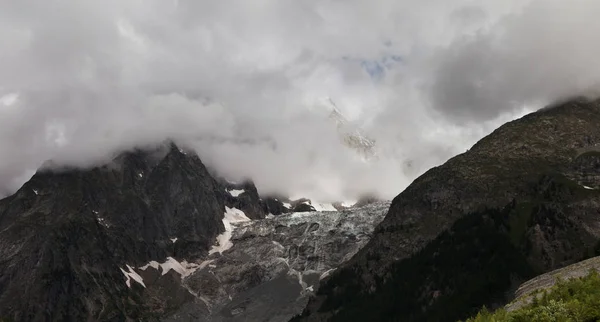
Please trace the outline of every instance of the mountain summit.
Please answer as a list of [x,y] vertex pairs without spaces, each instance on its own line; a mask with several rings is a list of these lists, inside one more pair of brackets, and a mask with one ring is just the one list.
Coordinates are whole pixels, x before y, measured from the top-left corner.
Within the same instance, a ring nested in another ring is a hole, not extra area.
[[138,150],[119,155],[111,164],[87,170],[75,169],[64,169],[58,172],[43,171],[38,173],[13,195],[0,201],[0,316],[16,321],[61,321],[122,320],[141,317],[142,312],[135,304],[140,302],[124,282],[124,273],[130,271],[127,267],[170,256],[181,258],[202,256],[207,253],[216,236],[225,230],[222,222],[224,205],[220,186],[209,174],[199,158],[192,153],[188,154],[173,144],[166,144],[150,151]]
[[301,312],[320,279],[360,249],[367,241],[389,204],[384,201],[349,210],[349,205],[338,212],[333,206],[314,203],[307,199],[292,201],[270,197],[262,199],[252,181],[233,183],[223,179],[214,179],[195,153],[180,148],[171,142],[157,146],[121,153],[108,164],[90,169],[66,168],[53,171],[39,171],[13,195],[0,201],[0,321],[225,321],[254,320],[282,322]]

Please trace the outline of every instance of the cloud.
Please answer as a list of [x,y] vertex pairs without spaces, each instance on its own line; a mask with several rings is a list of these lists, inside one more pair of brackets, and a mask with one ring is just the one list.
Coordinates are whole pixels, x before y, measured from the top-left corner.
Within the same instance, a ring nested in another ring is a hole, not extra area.
[[[173,138],[196,149],[205,162],[230,178],[253,177],[261,191],[277,191],[327,199],[351,198],[368,191],[392,198],[423,171],[462,151],[499,124],[561,96],[595,87],[598,75],[593,58],[595,51],[593,11],[599,6],[592,1],[509,1],[433,0],[414,2],[386,0],[369,1],[265,0],[246,1],[140,0],[67,0],[56,2],[37,0],[0,0],[0,147],[0,194],[13,192],[44,160],[53,159],[56,163],[87,167],[102,162],[115,151]],[[341,144],[335,128],[317,101],[330,96],[348,119],[376,139],[381,155],[380,161],[367,165]]]
[[431,78],[430,96],[434,107],[440,110],[448,118],[459,121],[472,121],[487,120],[496,116],[503,111],[518,108],[525,105],[539,105],[562,97],[589,94],[596,94],[600,80],[600,66],[594,63],[594,54],[599,48],[596,31],[600,25],[594,14],[600,7],[598,2],[581,0],[570,2],[551,0],[530,2],[519,12],[505,17],[488,30],[459,38],[444,50],[437,53],[437,69]]

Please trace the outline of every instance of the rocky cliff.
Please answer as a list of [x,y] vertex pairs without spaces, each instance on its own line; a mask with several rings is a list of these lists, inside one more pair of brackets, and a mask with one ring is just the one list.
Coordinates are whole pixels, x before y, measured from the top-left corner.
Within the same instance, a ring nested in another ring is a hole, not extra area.
[[467,317],[484,305],[492,308],[508,302],[519,283],[541,273],[579,261],[594,254],[600,235],[600,194],[598,181],[600,154],[595,152],[600,142],[600,102],[583,99],[574,99],[539,111],[504,125],[477,143],[468,151],[425,173],[394,199],[385,218],[377,228],[370,242],[342,268],[329,278],[298,321],[446,321]]
[[40,171],[15,194],[0,201],[0,309],[0,317],[15,321],[118,321],[146,319],[154,313],[142,309],[139,293],[130,280],[128,266],[173,256],[180,258],[205,256],[216,237],[224,228],[222,221],[224,204],[221,188],[208,173],[198,157],[187,153],[171,144],[146,151],[140,150],[120,155],[109,165],[87,170],[65,169],[58,172]]
[[[195,154],[169,143],[120,154],[106,165],[89,169],[64,168],[38,172],[15,194],[0,201],[0,321],[285,321],[301,311],[320,280],[359,250],[366,242],[390,203],[380,202],[342,211],[316,212],[309,199],[294,201],[272,197],[261,199],[253,182],[233,183],[213,177]],[[292,213],[301,210],[312,212]]]

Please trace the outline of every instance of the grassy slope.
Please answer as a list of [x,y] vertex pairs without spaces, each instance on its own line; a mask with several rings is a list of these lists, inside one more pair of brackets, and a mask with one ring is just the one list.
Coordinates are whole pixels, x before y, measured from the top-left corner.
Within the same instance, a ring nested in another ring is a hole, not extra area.
[[587,277],[579,278],[560,282],[538,298],[531,304],[511,312],[501,309],[491,313],[486,308],[478,313],[476,317],[466,320],[469,322],[500,322],[573,321],[600,321],[600,276],[596,271],[592,271]]

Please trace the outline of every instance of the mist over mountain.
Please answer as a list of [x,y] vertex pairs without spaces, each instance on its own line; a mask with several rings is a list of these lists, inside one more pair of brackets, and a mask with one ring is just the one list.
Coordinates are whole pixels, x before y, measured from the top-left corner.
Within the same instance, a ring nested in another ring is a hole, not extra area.
[[[555,0],[470,2],[433,0],[426,3],[387,0],[331,2],[262,1],[259,6],[242,1],[215,4],[203,1],[111,1],[100,3],[73,1],[52,2],[30,0],[0,2],[0,25],[4,41],[0,45],[0,155],[0,193],[14,192],[45,160],[52,159],[58,164],[86,167],[102,163],[119,150],[172,138],[194,148],[213,167],[232,178],[252,177],[261,191],[300,191],[328,199],[370,192],[391,198],[425,170],[461,152],[498,125],[563,96],[593,93],[600,75],[591,55],[596,52],[594,9],[599,5],[592,0],[578,0],[572,3]],[[309,110],[324,97],[331,97],[347,120],[364,131],[387,154],[374,165],[355,160],[329,123]]]
[[364,0],[105,0],[0,0],[0,321],[289,321],[446,321],[472,317],[483,307],[500,308],[512,301],[553,274],[543,275],[600,254],[600,66],[597,61],[600,2],[592,0],[430,0],[424,1]]

